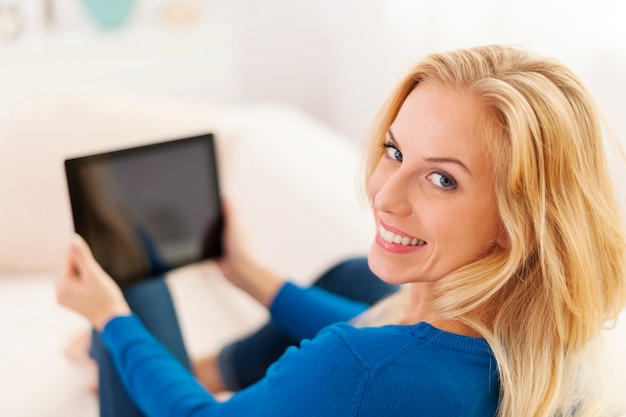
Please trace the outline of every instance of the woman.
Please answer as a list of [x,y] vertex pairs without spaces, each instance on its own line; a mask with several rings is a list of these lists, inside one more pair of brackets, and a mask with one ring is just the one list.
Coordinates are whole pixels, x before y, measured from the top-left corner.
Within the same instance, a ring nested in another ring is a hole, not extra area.
[[404,288],[365,312],[363,305],[318,289],[297,288],[254,259],[241,244],[234,217],[228,209],[225,237],[226,254],[219,262],[225,276],[269,308],[274,322],[296,338],[305,339],[298,348],[289,348],[262,379],[220,404],[159,346],[132,313],[119,290],[95,262],[84,242],[78,237],[70,248],[67,264],[58,281],[57,294],[60,303],[87,317],[102,334],[131,396],[148,415],[348,415],[581,416],[604,415],[610,404],[600,403],[592,391],[595,382],[581,375],[587,349],[608,320],[615,319],[626,303],[624,226],[603,154],[601,130],[597,107],[579,79],[560,63],[499,45],[431,54],[411,70],[384,107],[368,154],[367,189],[378,231],[368,257],[369,267],[381,280]]

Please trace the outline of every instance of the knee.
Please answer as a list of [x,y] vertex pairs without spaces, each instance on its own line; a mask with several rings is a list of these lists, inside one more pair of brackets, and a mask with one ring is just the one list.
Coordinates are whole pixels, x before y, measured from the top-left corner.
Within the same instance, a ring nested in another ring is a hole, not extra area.
[[332,267],[316,280],[314,285],[318,287],[345,297],[355,300],[373,304],[385,296],[397,291],[397,286],[388,284],[384,282],[374,275],[370,269],[366,257],[354,257],[342,261]]

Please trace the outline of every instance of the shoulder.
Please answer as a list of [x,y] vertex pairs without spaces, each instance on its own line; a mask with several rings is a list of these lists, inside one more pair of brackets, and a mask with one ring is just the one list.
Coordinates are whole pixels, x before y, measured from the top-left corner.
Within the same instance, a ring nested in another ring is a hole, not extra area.
[[332,333],[345,344],[348,349],[365,364],[373,364],[398,356],[415,354],[420,358],[430,358],[439,357],[447,360],[453,357],[458,357],[465,361],[472,357],[478,362],[489,364],[493,361],[493,356],[487,343],[484,339],[458,335],[438,329],[426,323],[419,323],[415,325],[391,325],[376,327],[355,328],[347,323],[341,323],[329,327],[320,333],[320,337],[325,333]]
[[[494,415],[499,396],[499,381],[496,362],[486,342],[482,339],[459,335],[443,331],[423,322],[412,326],[389,326],[356,329],[346,325],[333,326],[326,330],[335,334],[346,346],[367,372],[368,381],[363,393],[362,409],[371,411],[373,415],[388,415],[391,410],[384,408],[392,404],[399,409],[422,415],[440,416],[449,415]],[[387,406],[381,407],[377,398],[386,398]]]
[[459,415],[466,409],[479,409],[482,414],[471,412],[465,415],[490,415],[483,412],[495,409],[498,396],[498,380],[492,373],[496,366],[491,363],[492,357],[485,348],[484,341],[446,333],[425,324],[410,326],[387,326],[367,328],[356,328],[344,322],[324,328],[313,340],[304,340],[299,347],[291,347],[268,371],[265,382],[280,390],[287,399],[301,401],[302,393],[306,391],[311,407],[321,402],[344,415],[403,415],[416,412],[434,416]]

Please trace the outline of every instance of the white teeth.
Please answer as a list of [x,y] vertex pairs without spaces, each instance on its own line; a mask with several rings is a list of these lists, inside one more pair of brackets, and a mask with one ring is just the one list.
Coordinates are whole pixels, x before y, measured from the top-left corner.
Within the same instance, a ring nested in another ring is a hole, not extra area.
[[383,226],[379,225],[378,231],[380,236],[387,242],[391,243],[400,244],[406,246],[411,246],[424,245],[426,242],[422,240],[418,240],[417,238],[411,238],[404,236],[398,235],[390,231],[386,230]]

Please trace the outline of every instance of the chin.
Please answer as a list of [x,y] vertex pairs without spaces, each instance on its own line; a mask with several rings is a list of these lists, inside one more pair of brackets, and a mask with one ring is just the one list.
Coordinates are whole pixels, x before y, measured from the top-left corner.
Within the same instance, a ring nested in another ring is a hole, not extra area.
[[384,282],[394,285],[399,285],[411,283],[426,282],[432,283],[437,281],[445,275],[430,269],[430,272],[424,269],[422,264],[414,259],[410,259],[405,256],[394,257],[374,244],[368,256],[368,265],[371,271]]
[[400,285],[411,281],[410,279],[406,279],[407,268],[401,268],[398,264],[387,259],[386,260],[374,251],[371,251],[368,257],[368,265],[371,271],[384,282],[394,285]]

